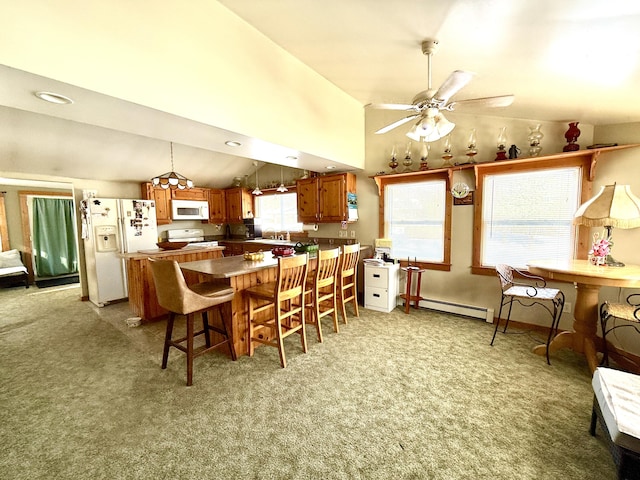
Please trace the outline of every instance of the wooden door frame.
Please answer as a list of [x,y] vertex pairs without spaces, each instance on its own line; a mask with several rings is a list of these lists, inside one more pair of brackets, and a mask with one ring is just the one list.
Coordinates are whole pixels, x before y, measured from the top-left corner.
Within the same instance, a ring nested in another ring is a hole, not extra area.
[[28,270],[29,284],[34,282],[32,243],[31,239],[32,235],[28,209],[28,196],[41,196],[69,197],[73,198],[72,192],[38,191],[18,191],[23,239],[24,248],[23,257],[23,262]]
[[8,233],[8,223],[6,214],[5,201],[5,196],[6,192],[2,191],[0,194],[0,240],[1,246],[0,250],[2,251],[11,250],[10,243]]

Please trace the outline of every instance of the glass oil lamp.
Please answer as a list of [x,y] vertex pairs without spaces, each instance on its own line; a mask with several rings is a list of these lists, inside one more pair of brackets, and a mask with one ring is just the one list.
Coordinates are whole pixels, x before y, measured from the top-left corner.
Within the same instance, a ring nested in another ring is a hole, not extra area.
[[412,171],[411,166],[413,162],[411,156],[411,142],[408,142],[407,147],[405,153],[405,157],[403,161],[404,168],[403,173],[407,173]]
[[451,160],[453,157],[452,151],[451,140],[450,135],[446,135],[444,139],[444,147],[442,157],[443,161],[444,159],[443,166],[446,167],[453,166],[451,162]]
[[474,157],[477,155],[477,144],[476,131],[475,129],[471,129],[468,140],[467,145],[467,149],[465,153],[466,156],[469,157],[469,163],[475,163]]
[[420,171],[424,171],[429,169],[428,162],[429,147],[426,142],[422,142],[420,168],[419,166]]
[[506,127],[501,127],[497,140],[497,152],[496,156],[495,161],[505,160],[507,159],[506,150],[507,139],[506,134]]

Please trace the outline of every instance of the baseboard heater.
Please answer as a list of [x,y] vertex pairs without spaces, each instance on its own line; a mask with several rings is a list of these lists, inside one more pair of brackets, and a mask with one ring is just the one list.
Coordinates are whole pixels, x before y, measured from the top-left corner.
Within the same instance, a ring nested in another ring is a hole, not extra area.
[[419,302],[420,307],[469,317],[482,319],[489,323],[493,323],[494,315],[494,309],[485,307],[474,306],[455,303],[432,299],[425,299]]

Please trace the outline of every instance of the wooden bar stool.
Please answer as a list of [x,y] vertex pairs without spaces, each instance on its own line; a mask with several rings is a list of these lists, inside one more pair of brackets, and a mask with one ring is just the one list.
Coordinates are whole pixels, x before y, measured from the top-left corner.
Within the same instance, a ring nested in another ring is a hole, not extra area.
[[[405,293],[399,296],[405,300],[405,313],[408,314],[410,310],[410,305],[413,300],[415,309],[419,308],[419,301],[424,300],[424,298],[420,296],[421,286],[421,276],[425,269],[422,269],[416,266],[412,266],[408,263],[407,267],[402,267],[402,270],[406,272],[407,279]],[[412,295],[411,291],[412,283],[412,278],[415,273],[417,276],[416,295]]]

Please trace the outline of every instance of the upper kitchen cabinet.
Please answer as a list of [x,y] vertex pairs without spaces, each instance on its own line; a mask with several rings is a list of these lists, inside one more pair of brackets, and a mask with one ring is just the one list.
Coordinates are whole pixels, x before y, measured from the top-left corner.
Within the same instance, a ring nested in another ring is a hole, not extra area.
[[210,189],[208,193],[209,211],[209,223],[218,224],[226,223],[227,219],[225,195],[225,191],[220,189]]
[[319,219],[318,182],[318,177],[299,180],[296,182],[297,204],[298,221],[302,223],[317,223]]
[[298,221],[304,223],[339,223],[343,221],[357,221],[356,196],[356,176],[351,173],[342,173],[340,174],[330,175],[307,179],[298,180],[296,184],[298,211]]
[[141,194],[143,199],[154,200],[156,207],[156,223],[159,225],[163,225],[172,223],[171,216],[171,207],[170,203],[171,199],[171,190],[168,189],[156,188],[149,182],[141,184]]
[[179,190],[181,189],[172,190],[171,199],[187,200],[208,201],[208,189],[204,188],[194,187],[190,189]]
[[244,218],[250,218],[253,214],[253,198],[250,192],[244,188],[233,188],[225,190],[225,196],[227,219],[227,223],[234,224],[242,224]]

